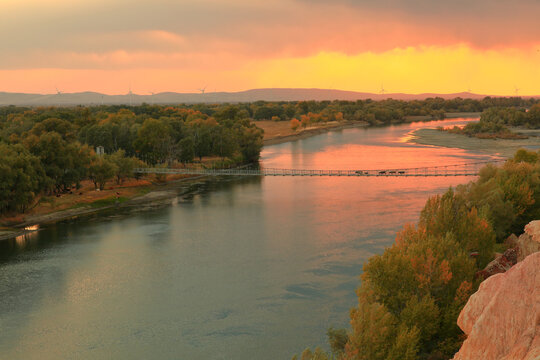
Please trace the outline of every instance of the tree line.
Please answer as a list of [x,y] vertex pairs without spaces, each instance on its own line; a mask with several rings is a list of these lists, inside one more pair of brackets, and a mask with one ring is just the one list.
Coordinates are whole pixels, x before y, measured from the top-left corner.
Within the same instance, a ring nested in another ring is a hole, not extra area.
[[[90,107],[57,108],[53,107],[23,108],[11,106],[0,108],[0,192],[0,214],[10,212],[24,212],[42,194],[62,193],[79,188],[82,180],[91,180],[98,189],[103,189],[106,182],[113,178],[119,183],[132,176],[134,167],[161,164],[186,164],[207,156],[218,157],[223,165],[232,165],[257,161],[262,147],[262,130],[255,126],[241,109],[235,106],[224,106],[210,116],[200,111],[184,107],[157,106],[149,107],[145,106],[132,108]],[[101,145],[105,151],[105,156],[98,156],[94,150]]]
[[[406,101],[390,99],[379,101],[368,100],[346,101],[339,100],[331,101],[309,101],[273,102],[259,101],[247,104],[240,104],[245,112],[256,121],[261,120],[288,121],[297,120],[301,124],[310,118],[311,122],[320,122],[346,120],[357,120],[366,121],[373,125],[381,125],[402,120],[407,116],[430,116],[437,119],[444,118],[446,112],[479,112],[492,107],[511,107],[528,108],[537,103],[539,100],[515,97],[511,98],[495,98],[489,97],[479,100],[458,98],[446,100],[438,97],[421,100]],[[195,106],[203,111],[213,112],[218,105],[199,104]]]
[[[517,98],[485,98],[481,100],[429,98],[424,100],[404,101],[390,99],[381,101],[364,100],[352,101],[312,101],[272,102],[260,101],[252,103],[230,104],[184,104],[176,106],[148,105],[134,106],[42,107],[34,108],[9,106],[0,108],[0,144],[5,155],[0,158],[0,167],[7,170],[0,173],[0,213],[26,210],[41,193],[60,193],[79,186],[82,180],[91,179],[100,189],[111,176],[120,181],[126,177],[129,169],[145,163],[152,166],[163,163],[175,163],[186,164],[207,156],[219,157],[223,166],[257,161],[262,147],[263,132],[255,124],[259,120],[290,121],[292,126],[306,126],[311,123],[348,120],[361,120],[376,126],[404,121],[405,116],[425,115],[442,119],[446,112],[464,111],[468,112],[494,108],[485,112],[486,116],[504,111],[515,113],[512,123],[521,123],[525,115],[527,125],[537,126],[538,120],[530,120],[538,111],[537,100]],[[98,157],[93,150],[98,146],[103,146],[107,156]],[[524,108],[531,108],[527,114]]]
[[327,353],[319,348],[314,351],[307,349],[301,355],[302,360],[320,359],[377,360],[449,359],[457,352],[465,337],[456,323],[458,316],[471,294],[477,290],[481,279],[475,276],[494,256],[494,249],[502,247],[503,240],[511,233],[520,234],[527,222],[540,217],[540,153],[520,150],[501,167],[489,165],[482,169],[477,180],[428,199],[416,225],[407,225],[398,233],[394,244],[380,255],[375,255],[364,265],[361,284],[357,291],[358,303],[350,312],[351,329],[329,329],[328,336],[332,354]]
[[[507,107],[528,108],[537,103],[536,99],[526,99],[518,97],[504,98],[495,98],[489,97],[479,100],[458,98],[446,100],[438,97],[421,100],[406,101],[391,99],[379,101],[368,100],[346,101],[339,100],[329,101],[285,101],[275,102],[259,101],[251,103],[237,104],[251,118],[256,121],[262,120],[289,121],[296,120],[302,125],[307,121],[314,123],[321,122],[347,120],[365,121],[373,125],[382,125],[402,121],[408,116],[429,116],[436,119],[444,118],[446,112],[480,112],[492,107]],[[225,105],[215,104],[198,104],[189,106],[210,115]]]
[[484,110],[481,115],[479,122],[471,123],[462,128],[456,127],[447,130],[450,132],[481,138],[521,138],[525,137],[512,132],[508,127],[522,127],[530,129],[535,129],[540,128],[540,104],[534,104],[529,109],[509,107],[494,107]]

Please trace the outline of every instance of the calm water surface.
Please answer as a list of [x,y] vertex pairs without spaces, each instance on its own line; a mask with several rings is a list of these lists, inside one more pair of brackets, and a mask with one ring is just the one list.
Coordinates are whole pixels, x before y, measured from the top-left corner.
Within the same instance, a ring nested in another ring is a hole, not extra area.
[[[0,359],[288,359],[308,346],[326,345],[325,332],[329,326],[343,327],[348,325],[348,311],[356,302],[355,292],[363,264],[372,254],[379,254],[393,242],[396,233],[405,222],[415,222],[427,197],[472,178],[364,178],[285,177],[281,178],[239,178],[208,182],[200,186],[200,194],[176,201],[169,207],[118,216],[101,216],[77,222],[57,224],[27,237],[0,244]],[[417,128],[438,126],[439,121],[372,129],[351,129],[266,148],[261,156],[263,165],[269,167],[315,169],[372,169],[452,164],[490,157],[461,150],[413,145],[405,142],[409,132]],[[463,123],[462,119],[443,124]]]

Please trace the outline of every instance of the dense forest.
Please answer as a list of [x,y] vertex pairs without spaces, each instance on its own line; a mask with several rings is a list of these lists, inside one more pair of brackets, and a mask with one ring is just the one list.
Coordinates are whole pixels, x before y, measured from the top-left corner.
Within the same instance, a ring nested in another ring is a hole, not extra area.
[[[254,162],[258,160],[262,144],[262,131],[251,122],[248,116],[237,107],[225,106],[209,115],[200,111],[182,107],[142,106],[128,109],[111,107],[91,108],[86,107],[64,108],[24,108],[10,107],[0,108],[0,214],[10,212],[24,212],[40,194],[63,193],[79,187],[82,180],[92,180],[97,189],[103,189],[106,182],[115,177],[119,184],[126,178],[134,176],[133,168],[166,163],[170,166],[189,163],[207,156],[219,157],[222,166]],[[101,145],[106,153],[102,156],[97,156],[94,149]]]
[[504,239],[512,233],[520,234],[529,221],[540,218],[540,158],[538,153],[521,150],[501,167],[489,165],[481,169],[480,176],[476,181],[450,189],[441,196],[435,196],[428,199],[416,225],[407,225],[397,235],[395,243],[382,254],[373,256],[364,266],[361,285],[357,291],[359,305],[350,312],[351,329],[329,330],[328,334],[332,355],[318,348],[313,351],[306,349],[301,356],[302,360],[318,359],[377,360],[450,359],[459,348],[464,339],[463,334],[456,324],[458,315],[472,293],[476,291],[481,280],[475,274],[493,258],[495,249],[502,250]]
[[479,122],[471,123],[462,128],[456,127],[447,130],[450,132],[467,135],[479,138],[513,138],[524,137],[512,132],[508,127],[521,127],[531,129],[535,129],[540,128],[540,104],[535,104],[529,109],[523,109],[511,107],[497,107],[489,108],[482,112],[481,117]]

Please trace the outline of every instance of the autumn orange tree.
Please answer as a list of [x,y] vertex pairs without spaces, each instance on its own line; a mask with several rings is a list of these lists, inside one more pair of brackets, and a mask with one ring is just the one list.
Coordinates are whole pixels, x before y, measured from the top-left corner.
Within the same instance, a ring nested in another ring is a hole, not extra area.
[[[447,359],[458,349],[463,339],[456,322],[459,312],[478,283],[473,279],[480,263],[469,255],[469,247],[476,248],[474,237],[479,235],[491,250],[495,239],[491,226],[473,210],[468,210],[464,207],[458,207],[455,220],[447,216],[455,210],[457,200],[453,191],[449,190],[446,194],[429,199],[418,226],[408,225],[397,235],[395,243],[382,254],[374,256],[365,264],[361,287],[357,290],[358,306],[351,310],[351,329],[348,340],[338,358],[350,360],[411,360],[420,358]],[[461,221],[474,230],[474,235],[463,237],[465,230],[458,225]]]
[[514,157],[498,167],[489,165],[482,169],[477,180],[428,199],[422,211],[417,225],[406,225],[397,235],[395,243],[382,254],[374,256],[364,265],[361,287],[357,290],[358,304],[350,313],[351,325],[347,340],[336,342],[336,331],[328,332],[334,358],[351,360],[428,359],[447,359],[453,356],[463,341],[464,335],[456,324],[458,315],[472,293],[477,289],[480,280],[475,278],[475,273],[493,259],[494,245],[502,240],[512,232],[519,233],[527,222],[540,218],[540,170],[539,153],[520,149]]
[[291,129],[294,131],[296,131],[301,124],[299,120],[295,118],[293,118],[290,122]]

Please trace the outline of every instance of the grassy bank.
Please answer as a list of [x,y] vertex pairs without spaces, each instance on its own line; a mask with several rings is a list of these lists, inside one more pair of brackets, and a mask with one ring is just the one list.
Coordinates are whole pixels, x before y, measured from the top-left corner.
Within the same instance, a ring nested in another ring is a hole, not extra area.
[[54,196],[44,197],[31,209],[25,213],[8,216],[0,217],[0,240],[13,238],[35,230],[34,225],[42,225],[93,214],[98,212],[116,207],[125,207],[169,201],[173,198],[188,191],[192,183],[197,182],[200,176],[170,175],[160,183],[156,183],[152,177],[128,181],[121,185],[110,182],[104,191],[96,191],[90,182],[83,182],[81,188],[76,193],[64,194],[59,197]]
[[526,139],[481,139],[458,134],[454,134],[434,129],[419,129],[413,133],[413,136],[410,141],[419,144],[445,147],[452,148],[457,148],[502,156],[507,157],[511,157],[518,149],[523,148],[535,150],[540,148],[540,137],[532,136]]

